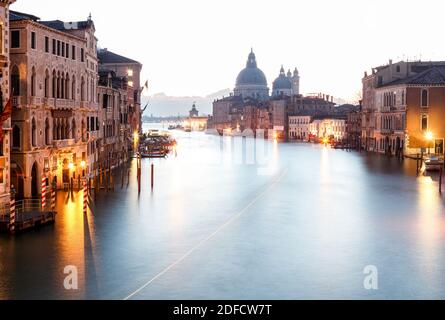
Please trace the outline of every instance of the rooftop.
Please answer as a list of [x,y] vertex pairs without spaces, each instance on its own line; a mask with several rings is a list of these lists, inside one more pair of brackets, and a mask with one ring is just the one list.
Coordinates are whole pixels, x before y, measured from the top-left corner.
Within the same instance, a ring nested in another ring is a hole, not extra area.
[[134,60],[117,54],[113,52],[112,52],[105,48],[106,49],[99,49],[97,54],[98,56],[99,62],[102,64],[121,64],[119,63],[126,64],[140,64],[140,62]]

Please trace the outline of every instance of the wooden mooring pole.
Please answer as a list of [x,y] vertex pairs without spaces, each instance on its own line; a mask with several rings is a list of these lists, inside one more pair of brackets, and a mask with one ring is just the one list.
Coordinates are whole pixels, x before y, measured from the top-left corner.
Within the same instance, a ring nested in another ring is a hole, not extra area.
[[151,167],[151,187],[153,190],[154,186],[154,165],[152,162]]
[[443,172],[443,168],[442,166],[440,170],[439,183],[439,193],[442,194],[442,184]]

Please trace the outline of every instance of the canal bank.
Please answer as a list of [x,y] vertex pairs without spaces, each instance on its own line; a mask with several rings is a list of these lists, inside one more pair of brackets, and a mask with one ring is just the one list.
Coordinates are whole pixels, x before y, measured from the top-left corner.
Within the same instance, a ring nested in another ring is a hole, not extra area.
[[[258,163],[249,161],[248,155],[240,157],[232,138],[223,138],[196,133],[176,133],[178,144],[177,157],[142,161],[142,189],[138,196],[135,161],[130,164],[130,184],[121,189],[118,170],[115,175],[115,191],[100,194],[86,216],[82,212],[82,193],[59,193],[57,200],[58,215],[56,224],[14,238],[0,236],[0,298],[77,299],[200,299],[290,299],[303,298],[340,299],[344,298],[389,299],[445,298],[445,291],[442,285],[445,272],[445,203],[437,192],[437,182],[430,176],[417,176],[415,161],[401,162],[382,156],[328,149],[318,145],[265,143],[270,153]],[[363,269],[369,265],[377,266],[380,274],[379,291],[368,291],[363,288]],[[65,266],[76,266],[79,278],[79,289],[72,291],[63,287]],[[152,191],[149,179],[151,164],[155,164],[156,184]]]

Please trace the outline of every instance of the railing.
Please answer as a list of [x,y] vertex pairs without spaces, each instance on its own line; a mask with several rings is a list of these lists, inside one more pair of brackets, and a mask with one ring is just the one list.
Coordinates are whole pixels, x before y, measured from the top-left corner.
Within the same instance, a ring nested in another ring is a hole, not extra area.
[[[40,199],[28,199],[16,201],[15,205],[16,205],[15,211],[17,218],[21,214],[33,212],[51,211],[51,206],[50,199],[47,195],[46,207],[42,211],[42,203]],[[10,210],[10,204],[4,204],[0,206],[0,220],[9,220]]]
[[76,142],[75,143],[75,139],[68,139],[64,140],[57,140],[53,141],[53,144],[55,148],[65,148],[74,146]]

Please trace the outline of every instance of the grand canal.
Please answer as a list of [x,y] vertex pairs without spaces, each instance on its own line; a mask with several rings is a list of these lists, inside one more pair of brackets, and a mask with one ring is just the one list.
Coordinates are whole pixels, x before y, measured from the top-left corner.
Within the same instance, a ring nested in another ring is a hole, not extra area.
[[[445,196],[439,196],[437,177],[416,175],[416,162],[409,160],[402,162],[381,156],[342,151],[309,144],[277,144],[271,141],[263,142],[256,150],[265,149],[264,155],[255,159],[241,138],[222,138],[201,133],[178,133],[178,150],[166,160],[142,161],[142,193],[137,195],[136,162],[130,163],[131,175],[130,185],[120,189],[120,172],[116,172],[116,188],[114,192],[102,193],[85,217],[82,212],[82,193],[67,194],[59,193],[56,225],[14,237],[0,236],[0,299],[416,299],[445,298]],[[79,289],[72,292],[64,288],[65,266],[74,266],[78,269]],[[366,290],[363,284],[365,267],[370,265],[378,268],[378,290]],[[155,188],[150,188],[150,163],[155,165]]]

